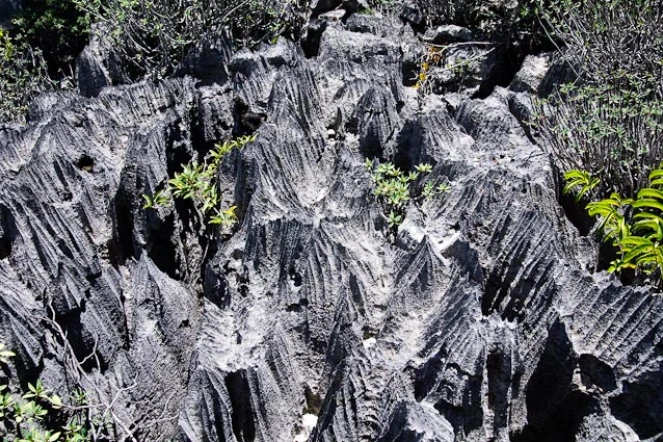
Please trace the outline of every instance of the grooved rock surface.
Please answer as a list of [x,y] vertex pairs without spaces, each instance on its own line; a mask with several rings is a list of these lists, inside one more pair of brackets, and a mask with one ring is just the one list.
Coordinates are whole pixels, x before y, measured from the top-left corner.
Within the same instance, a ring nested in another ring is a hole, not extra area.
[[[185,78],[104,89],[97,98],[57,96],[41,105],[26,128],[0,126],[0,333],[17,354],[12,367],[24,383],[38,377],[63,394],[79,384],[91,393],[92,400],[112,402],[115,416],[127,428],[118,430],[118,440],[175,440],[197,442],[375,441],[379,442],[470,441],[654,441],[663,436],[662,300],[649,290],[625,287],[604,273],[592,273],[595,250],[566,219],[557,199],[558,183],[547,155],[527,135],[511,109],[525,109],[523,96],[497,87],[485,100],[431,95],[421,102],[413,89],[403,86],[403,61],[418,44],[409,28],[367,17],[353,31],[329,22],[311,59],[285,39],[254,53],[211,45],[201,56],[228,57],[217,73],[215,60],[188,60],[189,73],[204,72],[202,81]],[[217,178],[226,202],[238,205],[239,223],[232,234],[210,236],[190,202],[156,210],[143,210],[141,194],[154,194],[182,164],[204,153],[215,141],[259,129],[256,141],[224,158]],[[435,165],[426,182],[450,182],[449,192],[409,206],[397,235],[390,233],[381,203],[372,195],[372,180],[363,165],[366,157],[392,161],[408,172],[421,161]],[[72,352],[82,370],[72,369]]]

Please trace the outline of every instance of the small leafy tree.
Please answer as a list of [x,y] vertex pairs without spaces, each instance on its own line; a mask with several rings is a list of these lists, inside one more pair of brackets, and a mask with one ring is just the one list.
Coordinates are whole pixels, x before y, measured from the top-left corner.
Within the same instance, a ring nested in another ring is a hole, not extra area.
[[208,216],[209,224],[221,226],[227,228],[231,227],[237,222],[236,207],[232,206],[224,209],[219,208],[220,200],[217,188],[216,177],[218,167],[224,157],[234,149],[241,149],[247,144],[256,140],[256,135],[243,136],[233,140],[217,144],[213,150],[207,155],[204,162],[200,164],[195,161],[182,165],[182,171],[177,173],[169,180],[166,188],[158,191],[153,196],[141,195],[145,201],[143,208],[148,209],[156,209],[168,205],[170,201],[170,197],[175,198],[192,200],[203,215]]
[[387,217],[387,222],[390,228],[395,231],[404,220],[406,203],[411,200],[418,200],[422,198],[429,198],[438,193],[444,193],[448,191],[448,183],[440,183],[437,187],[431,182],[424,184],[421,194],[417,194],[411,184],[417,182],[425,175],[432,171],[432,165],[425,163],[415,166],[415,171],[406,174],[390,162],[375,165],[373,160],[367,159],[364,166],[371,174],[371,178],[375,186],[373,193],[385,206],[385,213]]

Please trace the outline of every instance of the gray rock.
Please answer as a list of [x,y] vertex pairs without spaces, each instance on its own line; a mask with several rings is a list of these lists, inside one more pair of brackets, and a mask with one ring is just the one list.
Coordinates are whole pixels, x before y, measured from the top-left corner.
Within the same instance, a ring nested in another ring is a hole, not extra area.
[[399,15],[401,19],[405,22],[411,24],[416,30],[424,26],[425,26],[425,17],[423,12],[421,8],[416,1],[412,0],[408,0],[402,3],[401,10]]
[[94,26],[89,42],[76,60],[77,82],[79,93],[86,97],[96,97],[106,87],[113,85],[127,84],[129,80],[117,56],[113,51],[109,42],[103,37],[104,33]]
[[433,44],[444,44],[464,42],[468,42],[474,39],[471,31],[469,29],[455,25],[443,25],[433,29],[427,30],[423,38],[426,41]]
[[[9,369],[24,383],[40,377],[63,397],[77,385],[87,389],[94,404],[111,404],[121,441],[129,430],[135,440],[289,442],[302,433],[304,415],[317,415],[309,440],[330,442],[654,440],[663,437],[662,376],[663,299],[650,288],[623,287],[612,275],[587,272],[588,247],[559,206],[556,173],[543,149],[531,142],[514,113],[525,114],[525,98],[499,87],[485,99],[469,99],[460,85],[455,96],[418,98],[416,91],[402,85],[402,42],[388,35],[352,32],[330,22],[320,39],[319,55],[308,59],[293,42],[232,54],[223,75],[209,84],[189,77],[103,89],[96,98],[68,96],[43,105],[26,127],[0,126],[0,336],[17,355]],[[224,203],[238,205],[239,226],[223,235],[205,227],[194,206],[185,200],[158,210],[144,209],[141,194],[153,194],[186,162],[233,133],[247,132],[251,124],[259,125],[257,140],[223,159],[216,176]],[[394,160],[405,170],[424,160],[434,166],[425,182],[450,184],[449,192],[408,204],[402,226],[392,235],[364,164],[365,157]],[[405,35],[399,27],[391,35]]]
[[347,11],[351,13],[358,12],[358,11],[368,9],[369,7],[367,0],[343,0],[342,7]]
[[545,54],[541,55],[528,55],[523,62],[521,69],[517,73],[509,86],[510,89],[516,92],[527,92],[535,94],[537,91],[542,81],[549,70],[549,66],[551,55],[549,54]]
[[477,93],[481,88],[487,89],[487,84],[492,81],[500,67],[500,61],[495,48],[490,45],[465,45],[444,50],[445,57],[437,64],[432,65],[428,73],[430,88],[433,93],[442,95],[451,92],[457,92],[466,97],[470,97]]

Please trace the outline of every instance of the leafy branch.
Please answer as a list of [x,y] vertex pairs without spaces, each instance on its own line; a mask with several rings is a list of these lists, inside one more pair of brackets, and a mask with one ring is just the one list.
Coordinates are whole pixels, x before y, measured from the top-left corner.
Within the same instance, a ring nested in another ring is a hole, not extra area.
[[152,196],[145,194],[141,196],[145,199],[144,209],[156,209],[169,205],[171,197],[186,200],[192,200],[196,206],[205,216],[209,216],[208,223],[214,225],[220,225],[226,228],[234,226],[237,221],[236,205],[222,210],[219,206],[220,202],[216,179],[217,172],[219,165],[225,156],[229,154],[233,149],[241,149],[256,139],[256,134],[249,136],[243,136],[233,140],[216,144],[214,149],[207,155],[204,162],[200,164],[195,161],[182,165],[182,171],[175,174],[173,178],[169,179],[166,188],[158,191]]

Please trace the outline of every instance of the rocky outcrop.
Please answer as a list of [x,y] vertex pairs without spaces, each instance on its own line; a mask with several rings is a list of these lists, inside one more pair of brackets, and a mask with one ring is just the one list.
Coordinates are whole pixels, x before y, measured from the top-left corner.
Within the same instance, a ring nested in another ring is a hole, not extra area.
[[[494,441],[655,440],[663,435],[661,364],[662,300],[649,289],[625,287],[595,268],[595,248],[566,219],[558,201],[558,184],[547,154],[530,139],[516,116],[527,112],[526,97],[498,87],[484,100],[463,94],[422,96],[403,84],[403,61],[419,44],[409,28],[366,16],[360,21],[326,23],[310,59],[296,44],[283,40],[254,52],[214,46],[212,54],[228,56],[227,69],[213,76],[214,60],[189,60],[187,74],[206,73],[201,81],[190,77],[104,89],[96,98],[67,97],[67,106],[42,106],[26,128],[0,128],[0,333],[17,355],[13,368],[25,382],[39,376],[62,393],[79,384],[98,402],[109,404],[119,423],[118,439],[202,441],[326,441]],[[224,159],[217,178],[225,200],[238,206],[239,224],[229,236],[205,227],[192,204],[178,202],[160,210],[142,209],[142,193],[154,194],[183,163],[202,155],[214,142],[257,129],[257,140]],[[435,166],[426,183],[450,182],[450,191],[407,206],[405,220],[395,234],[387,225],[383,207],[372,193],[372,180],[363,165],[366,159],[392,160],[407,172],[421,161]]]

